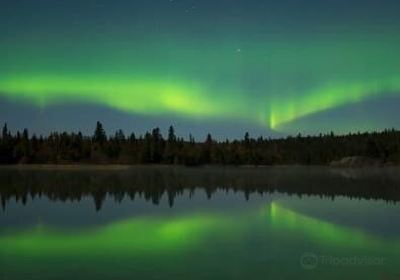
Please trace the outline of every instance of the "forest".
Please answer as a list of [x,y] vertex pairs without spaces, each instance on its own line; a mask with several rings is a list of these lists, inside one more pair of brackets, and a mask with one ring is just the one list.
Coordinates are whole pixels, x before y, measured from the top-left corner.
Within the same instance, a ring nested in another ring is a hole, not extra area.
[[126,135],[122,130],[118,130],[112,135],[107,135],[101,123],[97,122],[92,136],[86,136],[81,133],[55,132],[51,133],[47,136],[30,135],[27,129],[12,135],[6,123],[3,127],[0,140],[0,164],[156,164],[196,166],[201,165],[291,165],[295,164],[308,165],[328,165],[347,157],[357,157],[369,159],[384,164],[400,164],[400,131],[393,129],[376,132],[352,133],[344,135],[336,135],[332,133],[309,136],[296,135],[278,139],[258,137],[253,139],[249,134],[245,132],[243,139],[216,141],[209,133],[203,141],[196,141],[190,134],[189,139],[177,137],[173,126],[169,127],[167,136],[163,137],[160,128],[155,128],[143,135],[137,136],[133,133]]

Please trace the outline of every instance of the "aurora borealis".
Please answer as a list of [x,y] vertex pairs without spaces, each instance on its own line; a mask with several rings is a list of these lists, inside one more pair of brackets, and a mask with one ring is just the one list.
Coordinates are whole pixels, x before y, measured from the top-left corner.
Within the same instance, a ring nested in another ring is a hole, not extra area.
[[[304,278],[310,270],[319,277],[332,274],[332,268],[329,262],[312,263],[308,269],[302,269],[300,261],[305,249],[316,253],[306,253],[316,258],[321,251],[328,261],[330,256],[334,256],[365,261],[358,265],[334,265],[335,273],[357,273],[368,278],[372,275],[372,280],[383,271],[390,272],[396,271],[400,245],[398,237],[389,238],[382,234],[373,234],[365,228],[345,225],[307,215],[283,205],[295,203],[299,198],[286,198],[260,203],[239,202],[240,208],[206,210],[201,207],[194,211],[184,207],[172,216],[165,215],[161,209],[156,213],[130,217],[125,219],[117,218],[105,223],[92,225],[68,226],[65,220],[60,227],[42,222],[22,227],[5,227],[0,233],[0,259],[4,264],[4,275],[20,279],[26,270],[34,277],[52,278],[53,275],[66,275],[79,268],[76,278],[86,278],[91,275],[139,275],[142,279],[155,275],[169,276],[174,275],[194,275],[194,279],[203,279],[204,274],[241,275],[255,276],[270,273],[278,276],[283,274]],[[322,210],[329,208],[331,201],[325,201],[308,197],[304,205],[315,204]],[[364,209],[374,214],[377,201],[357,201],[359,207],[364,202]],[[49,266],[44,276],[42,271],[44,266]],[[339,206],[347,199],[340,199]],[[392,206],[391,211],[396,212],[396,208]],[[384,208],[388,210],[389,206],[385,204]],[[271,261],[274,257],[279,261]]]
[[[0,12],[0,97],[1,119],[10,122],[17,121],[28,126],[28,115],[4,113],[5,104],[23,104],[41,112],[56,105],[77,109],[72,114],[83,116],[94,107],[103,107],[138,118],[179,119],[204,122],[204,129],[212,122],[233,123],[239,121],[265,129],[265,134],[274,131],[287,134],[300,132],[309,133],[333,130],[338,132],[391,128],[400,120],[394,110],[383,109],[381,100],[392,98],[394,104],[400,105],[400,20],[397,15],[400,4],[395,0],[375,1],[304,1],[286,0],[282,1],[172,0],[140,1],[104,0],[92,1],[4,0]],[[340,110],[345,106],[358,109],[346,115],[336,114],[327,120],[326,115]],[[64,116],[58,116],[58,127],[63,129]],[[383,117],[377,118],[370,108],[380,112]],[[111,126],[117,128],[121,123],[110,122]],[[42,122],[45,115],[35,121]],[[241,133],[246,129],[238,127]]]

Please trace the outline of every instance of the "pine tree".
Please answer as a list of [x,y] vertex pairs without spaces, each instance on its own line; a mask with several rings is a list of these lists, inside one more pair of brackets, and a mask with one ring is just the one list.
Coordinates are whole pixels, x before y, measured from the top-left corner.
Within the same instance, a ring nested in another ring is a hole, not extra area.
[[6,141],[8,139],[9,133],[7,125],[7,123],[5,123],[2,130],[2,137],[3,141]]
[[107,138],[105,131],[102,124],[98,121],[97,120],[96,128],[95,130],[93,139],[95,143],[97,143],[102,144],[106,142]]
[[176,142],[176,138],[174,128],[172,125],[169,127],[168,134],[168,141],[169,143],[173,143]]

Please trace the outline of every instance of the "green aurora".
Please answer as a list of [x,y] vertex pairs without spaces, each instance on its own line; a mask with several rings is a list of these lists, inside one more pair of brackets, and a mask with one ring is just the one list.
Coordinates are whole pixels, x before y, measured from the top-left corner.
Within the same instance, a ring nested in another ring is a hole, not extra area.
[[272,202],[270,205],[269,214],[273,228],[277,230],[288,229],[306,235],[316,242],[327,246],[347,248],[351,247],[358,248],[363,248],[369,250],[385,250],[390,251],[394,248],[400,247],[400,240],[392,240],[389,245],[386,241],[378,236],[366,233],[360,229],[347,227],[323,220],[308,216],[285,207],[276,202]]
[[[26,103],[42,108],[58,104],[89,104],[107,107],[128,113],[150,116],[176,115],[188,119],[241,120],[278,131],[289,132],[286,125],[308,116],[336,109],[342,106],[390,96],[399,96],[400,90],[400,42],[398,38],[399,22],[358,22],[352,18],[366,17],[357,6],[350,7],[349,18],[342,18],[341,10],[333,4],[335,11],[326,23],[323,19],[328,7],[311,22],[305,13],[294,23],[288,24],[294,15],[290,12],[281,20],[270,11],[282,9],[278,4],[270,3],[265,7],[256,1],[250,1],[244,10],[239,1],[224,14],[209,1],[194,4],[183,12],[184,2],[161,2],[157,9],[143,3],[129,15],[123,12],[130,4],[118,6],[119,14],[109,14],[104,8],[92,7],[93,13],[77,18],[75,23],[70,19],[72,7],[57,7],[45,0],[42,8],[52,10],[54,14],[39,17],[41,12],[23,15],[27,18],[25,23],[18,22],[5,11],[1,16],[5,23],[0,30],[0,96],[18,102]],[[378,11],[390,18],[390,6]],[[330,126],[341,127],[333,119]],[[287,0],[289,4],[294,5],[293,1]]]
[[0,235],[0,244],[3,253],[10,255],[26,255],[40,257],[60,255],[64,256],[79,255],[95,255],[101,252],[117,255],[169,254],[183,252],[188,249],[195,249],[202,245],[208,238],[215,238],[221,234],[225,239],[229,238],[233,240],[242,238],[248,229],[254,229],[254,225],[262,226],[279,233],[287,231],[310,238],[318,244],[339,248],[361,248],[366,251],[373,250],[384,253],[395,252],[400,245],[400,240],[386,240],[358,229],[343,226],[304,215],[288,208],[283,207],[277,202],[273,201],[268,206],[255,211],[253,209],[241,214],[237,213],[233,216],[221,213],[211,215],[199,214],[166,218],[148,217],[140,217],[116,222],[106,225],[91,229],[69,230],[53,228],[43,225],[38,225],[33,228],[17,232],[6,231]]
[[38,225],[30,230],[8,236],[1,237],[2,251],[10,254],[35,255],[33,256],[57,255],[68,256],[78,254],[96,254],[96,252],[106,252],[117,255],[125,255],[149,253],[172,253],[173,251],[196,246],[206,234],[213,230],[221,229],[231,222],[220,223],[223,220],[212,216],[192,216],[164,220],[150,217],[138,218],[116,222],[96,229],[78,230],[69,230],[52,229],[44,225]]

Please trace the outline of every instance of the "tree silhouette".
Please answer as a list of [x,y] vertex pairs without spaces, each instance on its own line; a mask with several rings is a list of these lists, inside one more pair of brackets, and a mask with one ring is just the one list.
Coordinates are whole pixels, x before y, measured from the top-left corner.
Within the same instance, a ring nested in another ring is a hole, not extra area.
[[173,143],[176,142],[176,137],[174,128],[172,125],[169,127],[168,134],[168,141],[169,143]]
[[7,128],[7,123],[5,123],[2,130],[2,137],[3,141],[7,139],[9,137],[8,126]]
[[95,130],[94,134],[93,139],[95,143],[104,144],[102,143],[106,142],[107,138],[105,131],[102,124],[98,121],[97,121]]
[[133,133],[127,138],[122,130],[117,130],[114,135],[108,138],[102,124],[97,122],[93,137],[85,136],[81,133],[53,132],[46,137],[33,135],[30,137],[27,129],[11,134],[5,123],[0,138],[0,164],[27,163],[54,163],[58,164],[69,163],[122,164],[175,164],[198,165],[204,164],[265,165],[286,164],[327,165],[347,157],[359,157],[358,162],[363,162],[362,158],[367,158],[366,162],[376,162],[380,164],[400,164],[400,132],[394,129],[377,132],[342,135],[330,134],[313,136],[303,136],[299,134],[295,137],[289,136],[285,138],[273,139],[259,137],[255,139],[250,137],[249,133],[245,133],[243,139],[230,141],[217,141],[213,139],[212,135],[208,133],[204,142],[196,142],[191,134],[188,140],[176,137],[173,126],[169,127],[166,140],[163,138],[160,128],[155,128],[138,137]]

